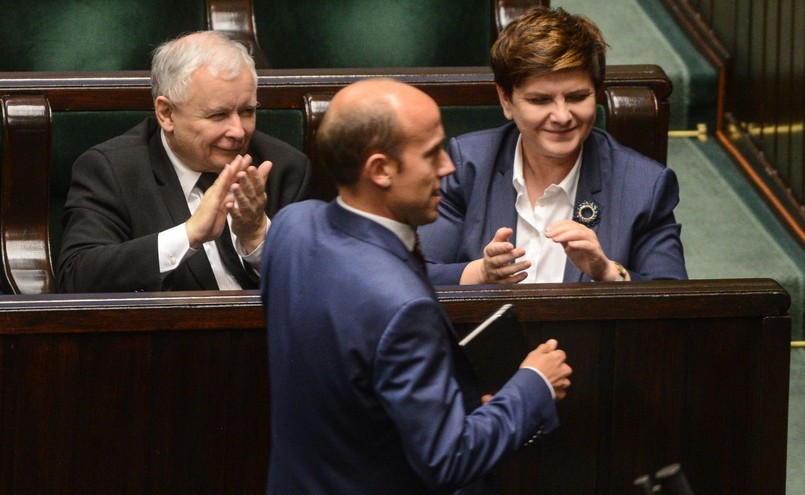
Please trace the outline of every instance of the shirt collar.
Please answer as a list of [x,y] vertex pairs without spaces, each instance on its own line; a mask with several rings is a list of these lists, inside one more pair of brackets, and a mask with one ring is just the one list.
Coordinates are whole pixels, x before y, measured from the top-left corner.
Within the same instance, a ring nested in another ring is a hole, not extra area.
[[391,219],[363,211],[353,207],[345,203],[339,195],[336,200],[339,205],[348,211],[371,220],[392,231],[402,242],[409,251],[413,251],[416,241],[416,231],[414,227]]
[[173,152],[167,142],[164,131],[161,128],[160,133],[161,141],[169,159],[177,175],[186,200],[188,200],[191,192],[197,183],[201,173],[193,170],[184,164]]
[[[580,173],[580,166],[583,154],[583,144],[579,155],[573,167],[563,180],[557,185],[555,184],[549,187],[557,187],[564,191],[571,203],[575,200]],[[523,166],[522,135],[521,133],[517,140],[514,158],[512,183],[516,191],[526,193]]]
[[567,196],[571,202],[575,201],[578,185],[580,174],[580,166],[582,161],[583,151],[583,144],[577,159],[571,170],[566,177],[562,180],[558,186],[566,192]]

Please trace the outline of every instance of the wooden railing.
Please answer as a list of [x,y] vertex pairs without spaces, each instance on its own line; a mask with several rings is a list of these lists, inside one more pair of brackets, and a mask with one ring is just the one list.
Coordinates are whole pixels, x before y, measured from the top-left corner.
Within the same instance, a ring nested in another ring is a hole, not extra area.
[[759,192],[801,245],[805,246],[805,124],[805,71],[805,50],[801,49],[805,41],[805,3],[800,1],[758,0],[662,0],[713,66],[719,70],[719,87],[716,136]]
[[[680,462],[696,494],[785,494],[790,324],[788,295],[775,281],[750,279],[671,282],[525,285],[502,289],[481,287],[440,287],[437,293],[460,334],[465,332],[502,303],[512,301],[532,342],[557,338],[575,372],[568,397],[558,404],[562,427],[553,435],[524,450],[501,468],[504,494],[630,494],[634,478],[672,463]],[[269,382],[263,309],[255,292],[0,296],[0,494],[65,493],[264,493],[270,447]]]

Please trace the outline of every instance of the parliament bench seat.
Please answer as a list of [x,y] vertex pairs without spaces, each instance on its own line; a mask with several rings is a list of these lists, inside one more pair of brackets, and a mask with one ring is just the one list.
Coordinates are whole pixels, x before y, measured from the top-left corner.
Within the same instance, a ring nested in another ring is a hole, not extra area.
[[75,71],[146,70],[150,67],[151,51],[162,42],[186,32],[209,29],[223,32],[246,46],[260,68],[302,68],[413,66],[461,66],[488,65],[488,49],[502,27],[532,5],[549,5],[549,0],[406,0],[394,2],[313,0],[302,2],[291,0],[254,1],[248,0],[116,0],[95,6],[90,2],[66,2],[59,0],[41,0],[21,6],[16,0],[0,0],[0,47],[0,71]]
[[253,4],[251,0],[117,0],[95,4],[91,2],[66,2],[59,0],[41,0],[22,5],[15,0],[0,0],[0,44],[3,48],[0,58],[0,71],[10,72],[27,71],[82,71],[145,70],[151,67],[151,51],[162,42],[188,32],[210,29],[224,32],[250,49],[258,63],[265,65],[264,56],[254,38]]
[[379,2],[369,0],[349,0],[337,3],[330,0],[274,0],[255,3],[253,7],[256,38],[272,68],[346,68],[487,66],[489,62],[489,49],[502,28],[530,7],[550,4],[549,0],[406,0]]
[[[0,95],[2,111],[0,201],[0,252],[3,266],[2,289],[8,293],[45,293],[55,291],[53,270],[61,241],[61,216],[69,185],[72,165],[77,157],[90,147],[122,133],[153,112],[148,71],[115,72],[105,73],[21,73],[0,75]],[[413,84],[431,95],[441,107],[447,137],[474,130],[501,125],[505,119],[499,107],[491,71],[485,67],[453,68],[336,69],[326,71],[299,69],[258,71],[258,128],[314,156],[311,144],[323,102],[341,87],[366,77],[392,77]],[[623,143],[664,164],[667,150],[669,80],[659,66],[608,66],[604,92],[598,95],[599,113],[598,125],[607,129]],[[313,197],[330,200],[335,190],[324,168],[314,160]]]

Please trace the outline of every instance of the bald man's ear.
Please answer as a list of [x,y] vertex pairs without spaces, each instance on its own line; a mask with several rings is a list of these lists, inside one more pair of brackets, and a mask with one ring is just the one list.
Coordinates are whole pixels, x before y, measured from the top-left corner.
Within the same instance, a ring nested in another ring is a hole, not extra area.
[[381,153],[374,153],[366,160],[363,171],[363,175],[378,186],[385,189],[391,186],[393,177],[397,173],[398,164],[396,160],[392,160],[388,155]]
[[164,96],[158,96],[155,101],[155,110],[156,118],[160,126],[167,132],[172,132],[174,127],[173,118],[173,108],[169,100]]

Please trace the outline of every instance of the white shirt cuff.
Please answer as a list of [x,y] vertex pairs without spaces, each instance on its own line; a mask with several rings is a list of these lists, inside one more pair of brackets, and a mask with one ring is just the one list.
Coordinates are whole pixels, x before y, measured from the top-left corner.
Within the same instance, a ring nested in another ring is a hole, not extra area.
[[[262,256],[265,240],[262,241],[252,252],[247,254],[241,241],[237,237],[233,235],[234,239],[234,246],[237,253],[242,259],[258,272],[259,275],[262,260]],[[267,221],[266,230],[267,233],[271,225],[271,221],[267,216],[266,219]]]
[[164,276],[176,269],[181,262],[189,256],[195,253],[197,250],[191,249],[189,243],[185,226],[185,222],[170,229],[163,231],[158,234],[158,249],[160,274]]

